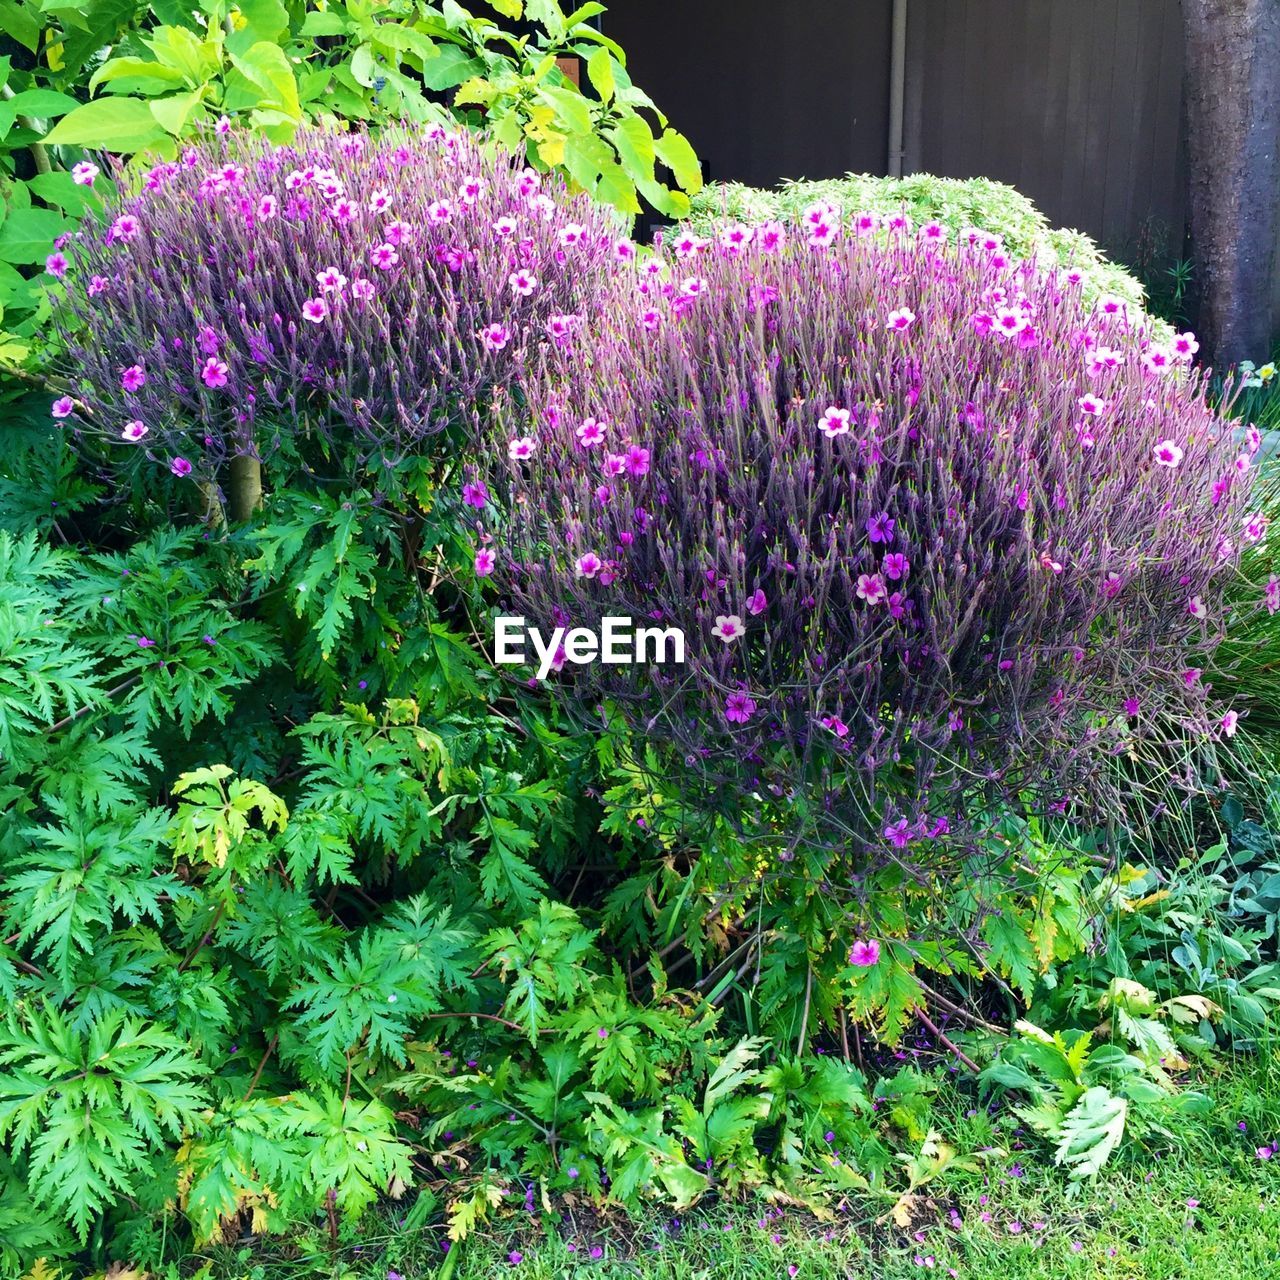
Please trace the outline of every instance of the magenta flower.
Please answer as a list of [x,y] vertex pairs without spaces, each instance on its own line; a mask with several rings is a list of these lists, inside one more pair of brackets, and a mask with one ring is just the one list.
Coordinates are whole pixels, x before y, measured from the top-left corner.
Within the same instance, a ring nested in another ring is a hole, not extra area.
[[493,323],[484,327],[479,334],[482,344],[486,350],[496,352],[507,346],[511,337],[510,331],[506,326],[499,323]]
[[228,382],[228,367],[226,363],[219,360],[214,356],[210,356],[205,362],[200,375],[206,386],[217,389],[226,386]]
[[50,412],[53,419],[64,419],[70,416],[74,410],[74,402],[71,396],[61,396],[53,401]]
[[1229,710],[1222,717],[1220,723],[1220,727],[1223,734],[1228,738],[1232,738],[1236,733],[1240,717],[1238,713],[1233,710]]
[[92,187],[100,171],[99,166],[87,161],[82,161],[75,164],[72,169],[72,181],[78,185]]
[[1166,439],[1158,443],[1153,450],[1156,465],[1172,469],[1177,468],[1183,460],[1184,452],[1174,441]]
[[170,471],[175,477],[184,478],[190,475],[193,469],[190,461],[183,457],[178,456],[173,458],[170,464]]
[[590,579],[596,577],[604,565],[601,559],[595,552],[587,552],[577,558],[575,565],[575,572],[578,577]]
[[139,420],[132,420],[125,425],[121,432],[121,437],[127,442],[137,442],[143,439],[148,433],[148,428]]
[[866,530],[871,543],[889,543],[893,538],[896,522],[888,513],[882,511],[869,518],[866,523]]
[[508,445],[508,455],[512,460],[521,461],[526,460],[532,456],[538,446],[536,438],[529,436],[513,438]]
[[848,956],[849,963],[857,967],[869,968],[877,964],[881,954],[881,945],[879,941],[874,939],[856,941],[853,945]]
[[624,458],[625,471],[634,478],[642,477],[648,472],[650,463],[650,450],[636,445],[631,445],[626,451]]
[[474,571],[477,577],[486,577],[492,574],[496,565],[496,555],[491,549],[483,548],[475,552],[474,563]]
[[121,387],[127,392],[134,392],[140,389],[146,382],[146,375],[144,369],[139,365],[135,364],[123,370],[121,377]]
[[581,445],[586,448],[590,448],[603,442],[605,436],[606,424],[594,418],[588,417],[576,429],[576,435]]
[[748,613],[753,616],[757,616],[766,610],[768,602],[765,593],[762,589],[758,588],[745,600],[745,607]]
[[329,315],[329,305],[323,298],[313,297],[303,302],[301,310],[303,319],[313,324],[320,324]]
[[1280,578],[1273,574],[1269,579],[1264,589],[1264,603],[1269,614],[1274,615],[1280,607]]
[[725,719],[731,723],[746,724],[757,710],[757,702],[746,693],[739,691],[729,694],[726,700],[724,711]]
[[884,828],[883,835],[895,848],[901,849],[906,847],[911,843],[913,836],[911,826],[905,818],[901,818]]
[[908,329],[915,321],[917,317],[909,308],[903,307],[889,312],[886,321],[886,328],[892,331],[902,332]]
[[489,497],[487,486],[481,481],[474,481],[463,485],[462,498],[464,504],[480,510],[484,509]]
[[66,255],[59,251],[55,251],[46,257],[45,264],[45,269],[48,274],[58,279],[64,278],[67,272],[69,264]]
[[882,560],[881,569],[884,576],[888,579],[896,581],[906,577],[910,567],[910,563],[907,557],[901,553],[889,553]]

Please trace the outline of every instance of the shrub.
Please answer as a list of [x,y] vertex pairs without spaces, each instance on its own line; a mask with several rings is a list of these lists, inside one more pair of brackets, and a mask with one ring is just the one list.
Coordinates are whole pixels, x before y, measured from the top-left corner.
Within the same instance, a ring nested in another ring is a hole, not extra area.
[[153,169],[140,192],[112,206],[69,250],[74,283],[62,314],[72,395],[54,406],[79,433],[99,439],[111,468],[150,465],[213,479],[228,458],[239,455],[292,461],[318,441],[340,439],[389,464],[406,451],[422,452],[425,439],[476,416],[493,386],[502,384],[543,343],[577,343],[609,268],[618,231],[613,216],[498,150],[436,126],[420,131],[389,130],[377,138],[304,130],[290,147],[271,147],[252,137],[216,137]]
[[1105,258],[1094,241],[1084,233],[1068,228],[1053,229],[1032,201],[1012,187],[986,178],[950,179],[921,173],[899,178],[851,173],[839,180],[786,182],[778,190],[764,190],[731,183],[708,186],[694,200],[689,225],[703,234],[714,232],[730,221],[798,220],[805,209],[816,203],[828,203],[839,209],[847,222],[863,211],[883,217],[905,212],[919,224],[937,220],[954,236],[971,226],[1000,235],[1009,253],[1022,258],[1038,257],[1043,263],[1081,271],[1084,297],[1115,296],[1138,308],[1146,302],[1143,286],[1129,271]]
[[553,350],[528,380],[528,414],[504,413],[493,472],[510,491],[508,523],[490,530],[495,576],[508,602],[544,631],[628,614],[683,629],[689,642],[685,667],[566,666],[561,695],[587,718],[608,703],[636,736],[668,744],[661,766],[706,802],[760,810],[782,858],[810,845],[805,875],[853,894],[874,867],[957,861],[986,814],[1004,809],[1112,820],[1140,779],[1168,795],[1170,758],[1193,786],[1197,753],[1235,732],[1235,714],[1215,707],[1192,667],[1222,637],[1224,592],[1240,546],[1257,532],[1245,519],[1250,466],[1185,364],[1195,343],[1184,334],[1180,354],[1155,342],[1146,316],[1116,299],[1089,306],[1073,273],[1042,274],[976,234],[951,246],[942,227],[892,222],[870,235],[841,235],[834,215],[819,208],[799,237],[772,223],[711,246],[687,232],[645,266],[638,285],[622,286],[589,360]]

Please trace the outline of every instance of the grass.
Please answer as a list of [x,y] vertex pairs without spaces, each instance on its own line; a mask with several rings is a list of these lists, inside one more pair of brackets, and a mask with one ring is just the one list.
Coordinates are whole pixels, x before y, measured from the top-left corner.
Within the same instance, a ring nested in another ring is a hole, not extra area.
[[391,1270],[409,1280],[484,1280],[505,1275],[514,1280],[774,1280],[901,1280],[954,1275],[975,1280],[1087,1280],[1190,1280],[1194,1277],[1280,1280],[1280,1158],[1259,1160],[1256,1149],[1280,1139],[1280,1058],[1238,1065],[1212,1083],[1217,1110],[1194,1129],[1156,1137],[1159,1145],[1112,1162],[1094,1184],[1074,1185],[1053,1165],[1043,1145],[1021,1133],[1012,1117],[993,1120],[956,1089],[940,1097],[932,1120],[962,1152],[998,1145],[1006,1151],[979,1172],[948,1173],[921,1190],[907,1227],[894,1224],[884,1201],[857,1200],[833,1208],[821,1221],[802,1207],[779,1202],[721,1203],[676,1216],[656,1214],[639,1221],[596,1216],[586,1204],[565,1204],[542,1220],[515,1210],[445,1254],[442,1226],[407,1231],[396,1226],[396,1211],[374,1212],[349,1232],[335,1252],[318,1232],[221,1248],[184,1260],[177,1273],[187,1277],[207,1263],[206,1280],[386,1280]]

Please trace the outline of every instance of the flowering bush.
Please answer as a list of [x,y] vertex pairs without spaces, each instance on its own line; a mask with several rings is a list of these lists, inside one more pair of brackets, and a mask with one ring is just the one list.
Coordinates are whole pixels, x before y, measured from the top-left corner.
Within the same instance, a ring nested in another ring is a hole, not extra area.
[[1082,270],[1085,296],[1114,295],[1137,307],[1145,303],[1143,284],[1123,267],[1108,260],[1089,236],[1071,228],[1052,228],[1043,213],[1025,195],[1009,185],[984,178],[954,179],[919,173],[900,178],[851,173],[840,179],[786,182],[776,190],[764,190],[731,183],[709,185],[694,198],[690,226],[704,235],[734,221],[796,220],[817,201],[834,205],[850,224],[863,212],[885,218],[904,211],[920,225],[936,219],[954,235],[972,226],[1000,235],[1007,249],[1019,257],[1038,256],[1042,262]]
[[63,316],[73,394],[55,403],[54,414],[108,443],[111,462],[128,467],[146,460],[182,476],[212,477],[229,456],[289,453],[311,437],[351,439],[367,454],[420,450],[423,439],[472,417],[492,386],[504,383],[540,344],[575,345],[606,276],[618,233],[613,215],[474,139],[433,126],[420,131],[388,130],[373,140],[364,135],[305,130],[287,148],[232,134],[213,137],[150,172],[141,191],[117,204],[69,246],[59,269],[73,276]]
[[484,534],[485,568],[534,624],[598,627],[603,616],[628,614],[685,630],[686,666],[564,666],[565,699],[585,713],[612,702],[636,732],[671,744],[691,781],[743,804],[776,801],[788,857],[803,838],[858,876],[870,865],[956,857],[969,817],[1003,807],[1091,818],[1125,799],[1121,776],[1155,747],[1184,764],[1197,748],[1236,731],[1236,713],[1213,706],[1197,662],[1222,636],[1224,592],[1241,547],[1262,537],[1265,523],[1246,507],[1256,432],[1242,448],[1205,402],[1189,333],[1167,346],[1154,341],[1147,316],[1116,299],[1084,303],[1079,276],[1013,260],[996,237],[973,232],[952,243],[941,225],[873,220],[846,235],[834,210],[815,205],[791,233],[778,224],[728,229],[715,244],[686,231],[621,285],[589,362],[553,348],[528,380],[528,419],[507,413],[494,471],[511,492],[509,523]]

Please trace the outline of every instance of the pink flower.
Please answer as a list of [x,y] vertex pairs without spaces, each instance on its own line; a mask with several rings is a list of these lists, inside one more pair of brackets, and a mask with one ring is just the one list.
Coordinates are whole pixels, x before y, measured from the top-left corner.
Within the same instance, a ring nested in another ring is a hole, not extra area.
[[397,249],[389,243],[385,242],[373,247],[370,255],[373,263],[379,270],[390,271],[399,261],[399,255]]
[[486,485],[481,481],[473,481],[464,485],[462,492],[463,503],[481,511],[485,506],[489,495]]
[[889,312],[886,321],[886,328],[892,331],[902,332],[908,329],[915,321],[917,317],[909,308],[903,307]]
[[745,628],[740,615],[721,615],[716,618],[715,626],[711,630],[712,635],[728,644],[737,640],[744,634]]
[[351,297],[358,302],[367,302],[372,300],[376,292],[376,287],[370,279],[358,278],[351,283]]
[[603,563],[598,555],[593,552],[586,552],[576,560],[575,565],[576,576],[590,579],[595,577],[603,567]]
[[894,847],[899,849],[907,847],[911,843],[913,836],[910,824],[905,818],[901,818],[884,828],[883,835]]
[[266,222],[272,220],[278,215],[278,203],[275,197],[269,194],[261,197],[257,209],[258,217]]
[[1172,367],[1172,358],[1169,352],[1164,348],[1152,346],[1143,353],[1141,360],[1144,367],[1149,371],[1156,374],[1162,374]]
[[1235,710],[1230,710],[1223,715],[1220,722],[1220,727],[1222,732],[1226,737],[1231,738],[1235,736],[1239,721],[1239,715]]
[[1264,602],[1269,614],[1274,615],[1280,607],[1280,579],[1272,573],[1264,590]]
[[1189,688],[1194,687],[1199,681],[1202,674],[1202,670],[1197,668],[1187,668],[1181,674],[1184,684]]
[[132,241],[140,234],[141,224],[136,216],[128,214],[123,214],[116,218],[112,225],[109,239],[127,242]]
[[869,539],[873,543],[889,543],[893,538],[896,521],[886,513],[882,511],[870,517],[866,522],[865,526]]
[[821,723],[823,727],[828,729],[838,738],[843,738],[847,736],[849,732],[848,726],[837,716],[826,716],[821,719]]
[[435,225],[441,225],[449,221],[453,214],[453,208],[449,200],[436,200],[429,205],[427,211],[429,220]]
[[1109,406],[1104,401],[1090,394],[1078,397],[1077,404],[1082,413],[1095,416],[1103,414]]
[[316,279],[323,292],[341,292],[345,289],[348,282],[346,276],[340,272],[336,266],[329,266],[317,273]]
[[757,710],[757,702],[746,693],[740,691],[729,694],[726,700],[724,711],[725,719],[732,723],[746,724]]
[[1156,465],[1173,469],[1179,466],[1184,456],[1183,449],[1171,440],[1167,439],[1157,444],[1153,450]]
[[74,184],[92,187],[100,171],[99,166],[87,161],[82,161],[73,165],[72,176]]
[[74,402],[71,396],[62,396],[53,401],[50,411],[52,418],[60,420],[69,417],[74,409]]
[[69,264],[65,254],[58,251],[47,255],[45,262],[45,269],[47,273],[57,279],[65,278]]
[[121,435],[124,440],[130,442],[137,442],[143,439],[148,433],[148,428],[139,420],[132,420],[123,427]]
[[141,388],[146,383],[146,373],[140,365],[133,365],[124,370],[121,377],[121,387],[128,392],[133,392]]
[[744,601],[747,612],[753,616],[757,616],[767,608],[767,599],[763,590],[758,588]]
[[624,456],[624,464],[626,472],[634,478],[639,478],[648,473],[650,461],[650,451],[637,445],[631,445],[627,450]]
[[1187,608],[1190,615],[1201,620],[1207,619],[1208,615],[1208,611],[1202,599],[1198,594],[1189,598]]
[[526,436],[514,438],[508,443],[508,455],[512,460],[521,461],[530,458],[538,446],[535,437]]
[[856,941],[851,948],[848,959],[851,965],[867,968],[872,967],[878,963],[881,953],[881,945],[879,941],[874,939]]
[[573,247],[580,242],[585,233],[585,229],[580,224],[569,223],[562,228],[559,235],[561,245],[566,248]]
[[850,429],[851,414],[850,410],[830,405],[824,412],[818,423],[820,429],[829,439],[848,433]]
[[205,362],[201,372],[202,379],[209,388],[220,388],[226,386],[228,382],[228,367],[226,363],[219,360],[214,356],[210,356]]
[[571,336],[574,326],[578,324],[581,318],[579,315],[553,315],[548,318],[546,325],[546,332],[551,339],[558,344],[565,342]]
[[305,321],[315,324],[320,324],[329,314],[328,304],[320,297],[307,299],[302,305],[302,315]]
[[899,580],[906,577],[910,567],[910,563],[907,557],[901,553],[890,553],[884,557],[881,567],[883,575],[890,580]]
[[1176,358],[1184,362],[1190,362],[1198,351],[1200,345],[1192,332],[1188,331],[1175,336],[1173,343],[1173,352]]
[[884,580],[880,574],[863,574],[858,577],[856,587],[856,593],[858,597],[870,605],[875,605],[881,602],[886,598],[887,590]]
[[188,476],[192,470],[192,464],[185,458],[179,456],[172,459],[170,466],[170,470],[174,476],[181,478]]
[[491,575],[496,565],[496,554],[491,549],[483,548],[474,553],[474,571],[477,577],[485,577]]
[[503,324],[493,323],[482,329],[479,334],[482,345],[489,351],[497,351],[502,349],[509,343],[511,336],[510,332]]
[[524,269],[511,273],[508,280],[511,289],[517,296],[530,297],[538,287],[538,279],[530,272]]
[[576,434],[580,444],[586,449],[602,443],[605,437],[606,423],[588,416],[576,429]]

